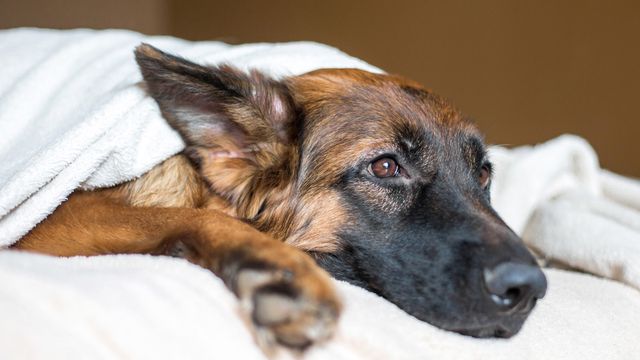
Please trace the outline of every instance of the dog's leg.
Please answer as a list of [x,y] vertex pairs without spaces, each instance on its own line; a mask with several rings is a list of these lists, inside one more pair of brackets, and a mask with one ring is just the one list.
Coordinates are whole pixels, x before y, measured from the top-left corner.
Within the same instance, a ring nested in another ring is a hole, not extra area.
[[122,253],[181,254],[185,259],[214,271],[239,298],[250,314],[260,340],[276,341],[287,346],[301,348],[326,338],[331,334],[338,315],[340,306],[328,275],[305,253],[273,239],[236,219],[214,211],[188,208],[146,208],[121,205],[98,193],[75,193],[49,217],[18,243],[14,248],[62,256]]

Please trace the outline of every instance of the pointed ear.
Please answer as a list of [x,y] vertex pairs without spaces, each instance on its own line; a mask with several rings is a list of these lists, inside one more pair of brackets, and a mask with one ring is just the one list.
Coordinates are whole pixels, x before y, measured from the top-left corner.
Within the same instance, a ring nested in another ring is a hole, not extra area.
[[227,65],[212,67],[201,66],[179,57],[165,53],[147,44],[142,44],[135,49],[135,56],[151,96],[157,101],[164,116],[175,129],[182,135],[188,146],[214,148],[232,153],[245,152],[258,144],[271,143],[287,144],[293,142],[296,131],[295,123],[296,115],[292,99],[285,85],[257,71],[246,73]]
[[134,52],[150,95],[156,100],[169,124],[180,133],[187,145],[185,152],[198,166],[200,173],[217,195],[223,196],[241,217],[251,218],[258,214],[268,194],[277,187],[291,182],[286,180],[294,174],[296,147],[297,126],[299,118],[287,86],[257,71],[246,73],[227,65],[212,67],[202,66],[172,55],[167,54],[147,44],[141,44]]

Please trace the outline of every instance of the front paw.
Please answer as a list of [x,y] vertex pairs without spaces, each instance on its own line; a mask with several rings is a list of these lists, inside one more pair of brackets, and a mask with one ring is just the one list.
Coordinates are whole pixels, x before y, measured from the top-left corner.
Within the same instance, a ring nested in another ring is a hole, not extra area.
[[303,349],[313,344],[319,343],[327,339],[333,334],[341,307],[336,295],[329,276],[309,259],[304,261],[297,266],[256,268],[246,267],[238,272],[236,280],[236,292],[254,324],[258,341],[262,346],[267,348],[276,343],[295,349]]

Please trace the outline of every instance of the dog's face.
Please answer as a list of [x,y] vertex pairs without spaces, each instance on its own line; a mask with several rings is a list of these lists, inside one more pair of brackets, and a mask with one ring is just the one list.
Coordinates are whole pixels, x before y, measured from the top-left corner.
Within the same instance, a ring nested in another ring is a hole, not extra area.
[[247,220],[256,227],[312,254],[321,266],[338,278],[374,291],[416,317],[440,327],[475,336],[511,336],[518,331],[538,298],[543,297],[547,282],[527,249],[491,208],[489,198],[491,168],[479,131],[446,101],[414,83],[395,76],[374,74],[358,70],[321,70],[277,82],[257,72],[246,74],[227,66],[212,68],[200,66],[143,45],[135,52],[148,87],[171,125],[179,131],[187,143],[187,152],[212,190],[211,206]]

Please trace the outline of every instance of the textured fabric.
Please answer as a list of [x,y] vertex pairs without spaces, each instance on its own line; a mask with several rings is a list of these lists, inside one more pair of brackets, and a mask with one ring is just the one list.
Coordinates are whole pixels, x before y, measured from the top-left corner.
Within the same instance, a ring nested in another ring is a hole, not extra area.
[[[116,255],[87,258],[80,257],[65,259],[6,251],[0,254],[0,359],[266,359],[253,341],[235,299],[219,279],[203,269],[177,259],[139,255]],[[511,339],[476,339],[441,330],[414,318],[375,294],[342,282],[336,282],[345,305],[336,335],[331,341],[308,352],[303,359],[470,359],[577,359],[629,359],[640,353],[640,293],[631,287],[587,275],[548,269],[549,290],[546,297],[540,302],[518,335]],[[295,358],[281,349],[274,358],[289,359]]]

